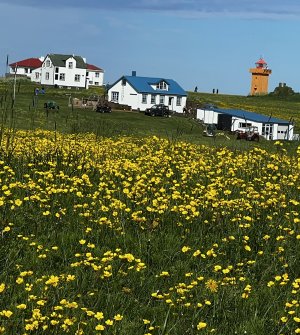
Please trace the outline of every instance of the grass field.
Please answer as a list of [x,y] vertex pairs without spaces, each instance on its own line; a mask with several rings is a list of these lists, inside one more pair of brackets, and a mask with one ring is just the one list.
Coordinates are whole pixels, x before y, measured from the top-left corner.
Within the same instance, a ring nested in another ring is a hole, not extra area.
[[[300,150],[297,143],[264,141],[253,143],[237,141],[231,137],[219,136],[214,139],[202,137],[202,125],[185,117],[151,118],[139,113],[119,111],[101,115],[89,110],[73,109],[67,105],[69,92],[79,97],[90,92],[47,89],[36,105],[32,106],[33,86],[22,84],[16,97],[15,107],[11,106],[11,86],[1,83],[0,178],[0,334],[11,335],[107,334],[112,335],[179,335],[218,334],[285,335],[300,334],[300,243],[299,190]],[[42,103],[51,98],[60,104],[59,112],[46,115]],[[198,94],[195,98],[211,102],[225,103],[225,97]],[[235,104],[239,97],[227,97],[229,104]]]

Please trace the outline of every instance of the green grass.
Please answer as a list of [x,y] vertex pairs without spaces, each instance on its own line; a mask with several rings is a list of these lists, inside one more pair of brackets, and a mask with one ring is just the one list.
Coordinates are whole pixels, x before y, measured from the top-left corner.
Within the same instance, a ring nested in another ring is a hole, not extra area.
[[[94,94],[103,95],[104,91],[103,87],[77,90],[73,89],[56,89],[52,87],[46,87],[46,94],[34,97],[34,89],[41,86],[26,80],[16,80],[16,101],[12,107],[13,79],[0,81],[0,109],[1,125],[15,129],[25,129],[32,130],[36,128],[57,131],[65,133],[77,133],[92,132],[99,136],[108,137],[126,135],[132,135],[140,137],[153,135],[168,139],[171,141],[182,140],[194,143],[218,146],[227,146],[233,149],[251,148],[255,144],[244,141],[236,141],[234,136],[221,133],[214,139],[203,136],[203,126],[191,118],[176,116],[167,119],[158,117],[147,117],[143,113],[113,110],[112,114],[100,114],[90,109],[71,108],[69,104],[71,97],[80,98],[86,98]],[[273,97],[251,97],[197,93],[188,92],[188,101],[200,106],[207,101],[225,108],[239,108],[283,118],[296,120],[296,131],[298,119],[300,124],[298,109],[300,104],[294,96],[289,100],[284,100]],[[58,103],[60,107],[59,111],[49,111],[48,116],[44,108],[44,103],[49,100],[53,100]],[[262,140],[259,146],[272,147],[267,141]],[[289,143],[287,148],[295,148],[295,144]]]
[[[149,117],[137,112],[114,111],[110,114],[100,114],[88,109],[72,109],[68,105],[69,93],[79,98],[94,94],[94,90],[65,90],[46,88],[46,96],[39,96],[36,105],[32,105],[34,85],[23,80],[17,90],[15,105],[11,106],[12,81],[0,82],[1,115],[0,145],[0,334],[57,335],[67,334],[110,335],[234,335],[289,335],[300,332],[300,294],[299,245],[300,241],[299,196],[300,183],[298,143],[262,141],[255,143],[236,140],[232,135],[220,134],[215,138],[204,137],[202,126],[193,119],[182,117],[161,118]],[[224,107],[247,108],[248,97],[196,94],[188,96],[199,103],[212,102]],[[248,100],[259,108],[259,100],[271,111],[277,101],[263,97]],[[59,111],[46,114],[43,105],[46,100],[55,100],[60,106]],[[295,102],[290,100],[290,110],[296,111]]]

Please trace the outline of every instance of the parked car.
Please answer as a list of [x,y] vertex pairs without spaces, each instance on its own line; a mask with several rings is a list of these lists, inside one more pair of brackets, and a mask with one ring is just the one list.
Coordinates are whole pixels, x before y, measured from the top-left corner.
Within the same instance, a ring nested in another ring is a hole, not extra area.
[[111,107],[108,105],[97,105],[96,108],[96,112],[101,113],[111,113]]
[[170,111],[168,106],[161,104],[156,104],[158,105],[154,105],[150,108],[147,108],[145,111],[145,115],[156,116],[160,116],[169,117],[170,115]]
[[237,139],[244,139],[250,141],[259,141],[259,136],[258,127],[256,126],[251,126],[243,130],[238,130],[236,131],[237,135]]

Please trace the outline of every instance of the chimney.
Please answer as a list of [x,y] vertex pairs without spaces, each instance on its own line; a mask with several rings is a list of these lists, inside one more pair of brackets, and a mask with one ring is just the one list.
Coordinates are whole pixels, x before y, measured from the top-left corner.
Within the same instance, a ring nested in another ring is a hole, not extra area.
[[136,71],[132,71],[132,76],[136,77],[134,76],[136,76]]

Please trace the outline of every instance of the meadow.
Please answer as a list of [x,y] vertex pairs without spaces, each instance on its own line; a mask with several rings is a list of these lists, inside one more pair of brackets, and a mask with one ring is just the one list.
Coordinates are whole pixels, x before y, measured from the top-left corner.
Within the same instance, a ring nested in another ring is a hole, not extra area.
[[[214,334],[288,335],[300,333],[300,260],[299,247],[300,243],[299,188],[300,150],[298,143],[276,142],[243,143],[222,136],[212,139],[203,138],[201,125],[186,118],[173,117],[168,119],[146,117],[142,114],[119,111],[103,115],[87,110],[76,110],[66,106],[67,92],[46,90],[46,97],[39,97],[42,106],[43,99],[56,99],[61,105],[59,112],[46,115],[43,108],[29,105],[32,98],[31,89],[21,88],[12,107],[9,85],[2,88],[0,150],[0,334],[77,334],[153,335]],[[75,96],[83,93],[72,91]]]

